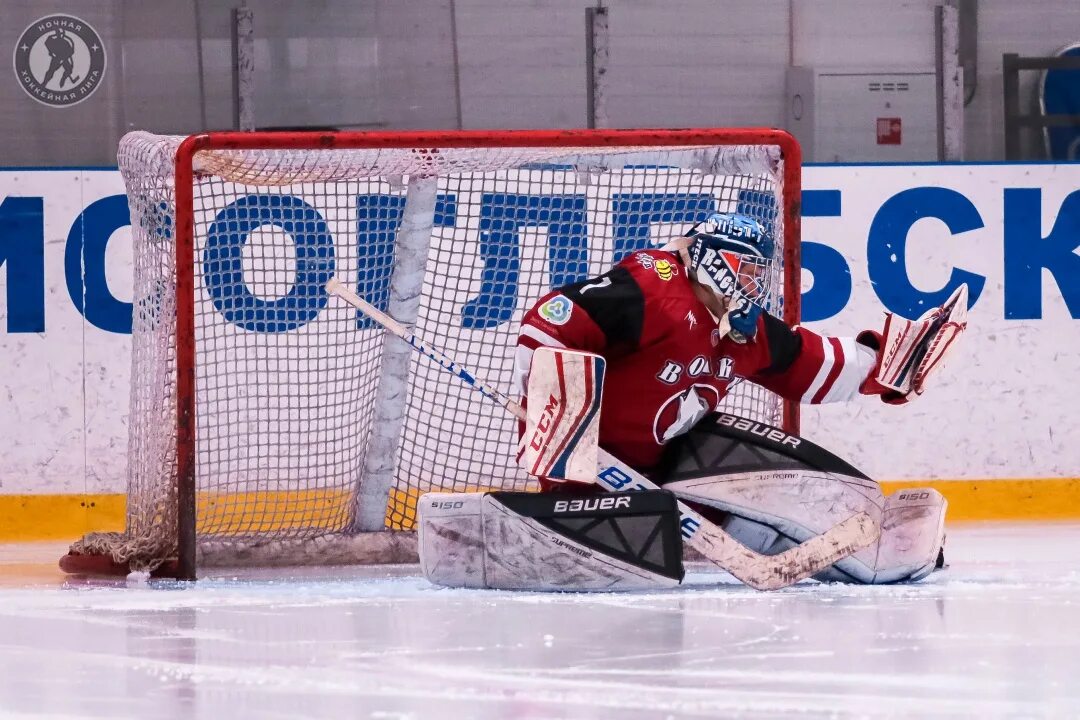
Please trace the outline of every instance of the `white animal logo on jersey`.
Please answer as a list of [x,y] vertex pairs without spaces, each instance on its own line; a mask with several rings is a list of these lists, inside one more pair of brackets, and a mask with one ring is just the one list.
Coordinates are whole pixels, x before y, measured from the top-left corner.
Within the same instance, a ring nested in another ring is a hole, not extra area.
[[654,420],[654,437],[658,444],[663,444],[688,431],[719,403],[720,393],[714,386],[702,384],[694,384],[689,388],[673,395],[662,405]]

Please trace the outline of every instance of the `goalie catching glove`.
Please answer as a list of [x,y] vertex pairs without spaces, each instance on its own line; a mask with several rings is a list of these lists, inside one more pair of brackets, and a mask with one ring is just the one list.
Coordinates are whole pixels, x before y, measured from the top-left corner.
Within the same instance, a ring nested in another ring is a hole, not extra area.
[[877,372],[866,380],[860,389],[863,394],[879,394],[884,402],[892,404],[904,404],[924,392],[927,380],[941,369],[943,361],[967,326],[968,293],[967,286],[962,284],[942,306],[932,309],[916,320],[908,320],[888,312],[883,333],[864,331],[858,335],[857,342],[878,352],[879,363]]

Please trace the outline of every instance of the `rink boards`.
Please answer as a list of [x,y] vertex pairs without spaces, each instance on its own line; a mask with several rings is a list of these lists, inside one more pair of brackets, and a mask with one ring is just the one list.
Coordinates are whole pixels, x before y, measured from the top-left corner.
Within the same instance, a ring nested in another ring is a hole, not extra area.
[[[959,164],[899,166],[820,166],[805,168],[803,209],[804,321],[816,331],[848,336],[865,327],[879,327],[884,309],[913,316],[945,298],[957,282],[968,282],[973,303],[968,331],[941,384],[911,406],[896,409],[866,399],[849,407],[803,408],[803,432],[878,479],[908,486],[936,481],[952,504],[951,518],[1080,517],[1080,451],[1075,446],[1080,384],[1075,382],[1080,310],[1080,165]],[[0,537],[64,537],[121,524],[125,469],[130,301],[130,243],[120,175],[113,169],[0,170],[0,361],[6,370],[0,380],[0,439]]]

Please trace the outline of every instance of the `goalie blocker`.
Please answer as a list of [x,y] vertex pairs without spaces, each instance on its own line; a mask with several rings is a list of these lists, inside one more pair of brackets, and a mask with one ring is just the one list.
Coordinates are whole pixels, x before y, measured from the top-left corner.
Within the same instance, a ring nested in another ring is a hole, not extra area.
[[594,494],[494,492],[484,493],[427,493],[418,502],[418,546],[421,568],[428,581],[442,586],[520,590],[625,590],[676,587],[683,577],[682,546],[676,497],[665,490]]
[[539,347],[533,353],[526,395],[526,416],[519,464],[532,475],[549,479],[591,483],[595,481],[598,462],[598,443],[600,410],[606,361],[597,354],[559,348]]

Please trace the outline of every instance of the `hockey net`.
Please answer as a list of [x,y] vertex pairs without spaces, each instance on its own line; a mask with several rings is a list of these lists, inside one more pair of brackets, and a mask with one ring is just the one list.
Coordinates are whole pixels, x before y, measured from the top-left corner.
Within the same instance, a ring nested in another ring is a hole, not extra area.
[[[548,289],[603,272],[631,251],[665,243],[711,212],[741,212],[759,219],[777,240],[769,291],[770,311],[792,323],[798,318],[798,146],[781,130],[386,133],[220,133],[182,138],[135,132],[122,139],[118,156],[130,203],[135,265],[126,532],[86,536],[64,560],[75,571],[100,561],[130,570],[150,570],[179,557],[179,576],[193,576],[196,549],[199,563],[393,561],[401,557],[395,534],[369,531],[411,529],[418,495],[431,490],[533,489],[532,481],[515,465],[516,425],[505,412],[324,291],[326,281],[335,276],[499,389],[508,391],[520,316]],[[796,430],[797,410],[761,388],[744,382],[723,403],[726,410]]]

